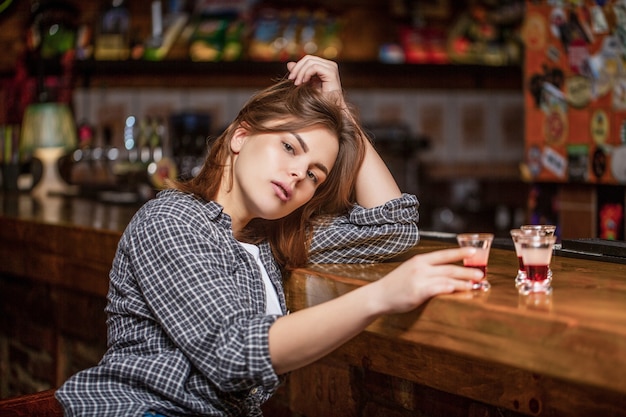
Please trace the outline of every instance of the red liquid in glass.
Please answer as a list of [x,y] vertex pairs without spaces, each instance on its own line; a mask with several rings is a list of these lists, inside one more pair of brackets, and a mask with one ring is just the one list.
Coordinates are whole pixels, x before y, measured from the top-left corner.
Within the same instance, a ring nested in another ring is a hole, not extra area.
[[522,270],[524,270],[524,266],[523,259],[521,256],[518,256],[519,269]]
[[549,265],[526,265],[527,279],[534,282],[539,282],[544,281],[548,279],[548,275]]

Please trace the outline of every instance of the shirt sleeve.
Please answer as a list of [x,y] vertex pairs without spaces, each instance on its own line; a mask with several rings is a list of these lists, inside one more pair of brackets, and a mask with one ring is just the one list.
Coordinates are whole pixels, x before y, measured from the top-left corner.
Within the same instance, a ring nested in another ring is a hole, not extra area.
[[419,237],[417,224],[419,219],[418,211],[419,203],[415,195],[403,194],[400,198],[391,200],[380,206],[368,209],[356,204],[347,215],[324,220],[315,225],[309,259],[310,263],[370,263],[383,261],[406,251],[418,243]]
[[237,258],[237,251],[225,250],[225,245],[232,244],[225,231],[200,221],[182,221],[181,216],[159,215],[146,219],[138,225],[128,242],[127,250],[135,269],[133,274],[151,314],[168,338],[201,373],[224,391],[239,391],[260,385],[270,388],[275,387],[279,382],[271,364],[268,339],[269,328],[277,317],[258,314],[254,307],[259,301],[252,298],[264,295],[261,279],[253,279],[251,270],[246,263]]

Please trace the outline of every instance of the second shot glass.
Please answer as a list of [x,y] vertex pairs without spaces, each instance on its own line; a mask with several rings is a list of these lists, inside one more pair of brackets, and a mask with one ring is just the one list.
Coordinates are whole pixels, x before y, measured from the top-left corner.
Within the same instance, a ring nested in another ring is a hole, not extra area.
[[521,248],[522,258],[526,274],[526,279],[523,285],[519,289],[520,293],[524,294],[535,293],[552,293],[551,283],[552,279],[550,265],[555,241],[557,237],[553,236],[530,235],[521,237]]
[[524,236],[535,235],[540,233],[533,229],[511,229],[510,234],[513,241],[516,254],[518,261],[518,270],[515,279],[515,287],[519,289],[523,285],[526,280],[526,273],[522,257],[521,244],[521,240]]
[[[522,231],[544,236],[555,236],[556,230],[556,226],[548,224],[526,224],[519,227]],[[548,278],[551,279],[552,277],[552,272],[550,268],[548,271]]]

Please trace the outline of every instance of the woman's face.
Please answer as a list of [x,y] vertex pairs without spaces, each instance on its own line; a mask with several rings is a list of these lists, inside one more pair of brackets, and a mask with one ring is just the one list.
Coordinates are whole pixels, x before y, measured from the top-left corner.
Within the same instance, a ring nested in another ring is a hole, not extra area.
[[219,201],[233,218],[245,223],[254,218],[261,218],[271,220],[284,217],[303,205],[311,199],[317,189],[326,179],[335,162],[339,148],[337,136],[319,125],[294,132],[285,132],[250,134],[243,128],[237,129],[231,141],[231,148],[234,154],[233,160],[234,170],[233,187],[227,202]]

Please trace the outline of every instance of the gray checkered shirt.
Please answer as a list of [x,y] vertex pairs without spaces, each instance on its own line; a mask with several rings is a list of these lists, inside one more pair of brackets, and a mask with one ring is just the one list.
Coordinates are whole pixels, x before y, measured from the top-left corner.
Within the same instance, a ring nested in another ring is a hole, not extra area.
[[[56,393],[68,416],[141,416],[150,409],[168,416],[261,416],[260,405],[274,392],[281,380],[272,369],[268,344],[268,329],[279,316],[266,315],[264,284],[254,258],[233,238],[230,218],[217,203],[204,201],[173,190],[167,190],[145,204],[130,222],[120,241],[110,274],[110,285],[106,310],[108,317],[108,350],[98,366],[79,372],[68,380]],[[311,250],[311,263],[379,262],[418,243],[416,196],[406,194],[380,207],[367,209],[357,206],[346,216],[334,219],[316,228]],[[287,313],[279,267],[273,258],[268,244],[260,244],[261,259],[278,294],[283,313]]]

